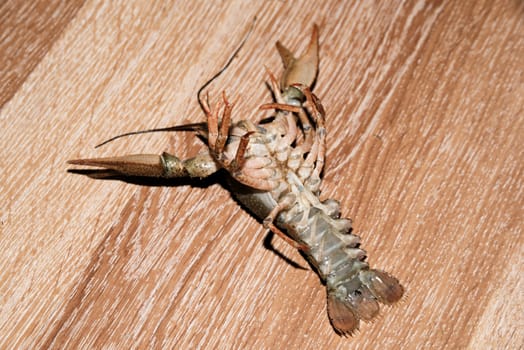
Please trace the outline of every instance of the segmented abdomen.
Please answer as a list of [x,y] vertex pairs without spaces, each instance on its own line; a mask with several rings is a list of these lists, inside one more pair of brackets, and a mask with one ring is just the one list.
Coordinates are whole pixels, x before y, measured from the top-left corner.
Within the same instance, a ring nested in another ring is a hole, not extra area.
[[[396,278],[381,270],[370,269],[366,259],[366,252],[359,248],[361,240],[358,236],[351,234],[351,222],[347,219],[341,219],[327,213],[321,209],[313,207],[307,212],[307,225],[299,224],[304,222],[304,213],[297,210],[291,218],[286,216],[287,224],[281,224],[287,228],[288,233],[307,245],[310,249],[306,254],[311,263],[316,267],[320,276],[326,284],[328,295],[328,311],[331,322],[336,330],[343,335],[350,335],[358,328],[360,319],[368,321],[378,315],[380,308],[379,303],[391,304],[397,301],[402,297],[404,290]],[[290,210],[288,214],[294,211]]]

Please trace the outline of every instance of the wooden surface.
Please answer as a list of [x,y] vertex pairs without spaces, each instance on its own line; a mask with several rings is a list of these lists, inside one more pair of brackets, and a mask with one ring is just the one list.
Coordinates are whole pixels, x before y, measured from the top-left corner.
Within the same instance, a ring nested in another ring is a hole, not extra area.
[[[3,2],[0,6],[1,189],[0,194],[0,348],[133,348],[444,349],[515,349],[524,346],[523,276],[524,3],[516,0],[376,2],[304,1],[240,1],[117,2],[40,0]],[[341,200],[344,215],[352,218],[373,266],[393,272],[408,291],[400,305],[382,310],[380,318],[350,339],[340,338],[331,329],[325,310],[325,289],[300,255],[275,237],[272,250],[267,248],[268,235],[259,223],[239,208],[216,176],[202,183],[187,181],[130,182],[93,179],[67,171],[66,159],[168,151],[184,157],[194,154],[203,146],[190,134],[153,134],[124,139],[95,150],[93,145],[121,132],[204,120],[195,98],[199,86],[222,66],[248,29],[254,15],[259,17],[253,34],[230,69],[208,89],[214,102],[224,88],[236,103],[234,118],[259,118],[258,105],[271,100],[264,65],[280,75],[281,65],[273,43],[279,39],[293,49],[305,47],[314,21],[320,25],[321,60],[316,92],[327,110],[328,148],[323,195]],[[279,254],[306,268],[296,268]]]

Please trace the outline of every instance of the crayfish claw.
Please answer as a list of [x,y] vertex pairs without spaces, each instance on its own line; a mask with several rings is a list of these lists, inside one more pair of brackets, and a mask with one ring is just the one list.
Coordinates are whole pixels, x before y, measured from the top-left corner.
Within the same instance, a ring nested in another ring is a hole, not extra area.
[[281,57],[284,68],[285,69],[286,69],[293,64],[296,60],[296,59],[291,51],[284,46],[283,47],[282,43],[279,41],[276,42],[276,47]]
[[217,165],[208,153],[203,153],[188,159],[182,160],[175,156],[165,152],[159,155],[149,154],[139,154],[102,158],[80,159],[69,160],[67,164],[96,167],[111,171],[124,176],[150,177],[163,178],[192,177],[205,178],[218,170]]
[[317,25],[314,25],[309,45],[301,57],[297,58],[294,57],[293,53],[279,42],[276,43],[277,49],[281,57],[285,70],[282,76],[281,83],[281,87],[283,91],[294,84],[301,84],[310,87],[312,86],[316,78],[318,71],[318,29]]
[[74,165],[92,166],[114,171],[123,175],[130,176],[142,176],[163,177],[164,172],[160,156],[157,155],[141,154],[139,155],[130,155],[124,156],[103,158],[81,159],[70,160],[66,163]]

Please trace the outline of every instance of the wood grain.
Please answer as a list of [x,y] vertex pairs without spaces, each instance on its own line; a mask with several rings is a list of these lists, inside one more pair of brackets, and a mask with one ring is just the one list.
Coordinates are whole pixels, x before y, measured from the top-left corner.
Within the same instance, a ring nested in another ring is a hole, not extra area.
[[19,87],[46,53],[68,24],[74,17],[83,4],[84,0],[66,1],[55,1],[46,0],[29,1],[7,0],[0,3],[0,63],[0,85],[2,89],[0,93],[0,107],[16,93]]
[[[1,109],[0,274],[0,348],[162,348],[417,349],[514,349],[524,346],[523,252],[524,160],[524,3],[516,0],[443,2],[415,0],[406,2],[271,1],[71,2],[67,5],[42,0],[33,6],[21,0],[0,4]],[[235,102],[234,118],[259,118],[258,105],[271,100],[264,65],[279,74],[281,65],[273,43],[279,39],[292,48],[304,48],[314,21],[320,25],[321,61],[316,90],[328,113],[328,154],[322,196],[340,199],[344,215],[352,218],[373,266],[393,272],[405,286],[408,294],[397,307],[383,309],[381,317],[348,340],[335,335],[325,313],[325,289],[298,253],[276,238],[273,250],[266,248],[267,232],[231,199],[218,175],[204,181],[102,181],[67,172],[66,159],[168,151],[186,158],[203,146],[190,134],[154,134],[125,139],[95,150],[94,144],[121,132],[204,120],[195,98],[198,87],[220,67],[241,40],[255,14],[258,18],[254,33],[227,72],[208,89],[213,102],[224,89]],[[280,254],[305,268],[296,268]]]

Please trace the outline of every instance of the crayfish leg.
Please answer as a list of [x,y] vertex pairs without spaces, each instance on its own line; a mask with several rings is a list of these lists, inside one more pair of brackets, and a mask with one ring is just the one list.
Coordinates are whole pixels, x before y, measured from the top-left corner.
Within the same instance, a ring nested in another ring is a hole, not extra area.
[[293,194],[289,194],[280,199],[280,200],[277,204],[263,221],[264,227],[270,230],[277,235],[287,243],[296,249],[300,250],[307,253],[310,249],[308,245],[297,241],[293,239],[287,235],[274,224],[275,219],[280,212],[287,209],[295,202],[296,198]]
[[298,242],[294,240],[288,236],[276,226],[273,222],[269,222],[264,225],[266,227],[272,232],[276,234],[287,243],[292,246],[292,247],[301,251],[306,252],[309,250],[309,247],[305,244]]
[[222,97],[224,108],[220,114],[221,104],[219,101],[214,109],[210,109],[206,102],[204,105],[204,109],[207,118],[208,132],[208,146],[217,160],[222,163],[222,167],[226,167],[227,160],[224,154],[224,149],[229,137],[229,131],[231,124],[231,116],[233,105],[228,100],[224,91]]

